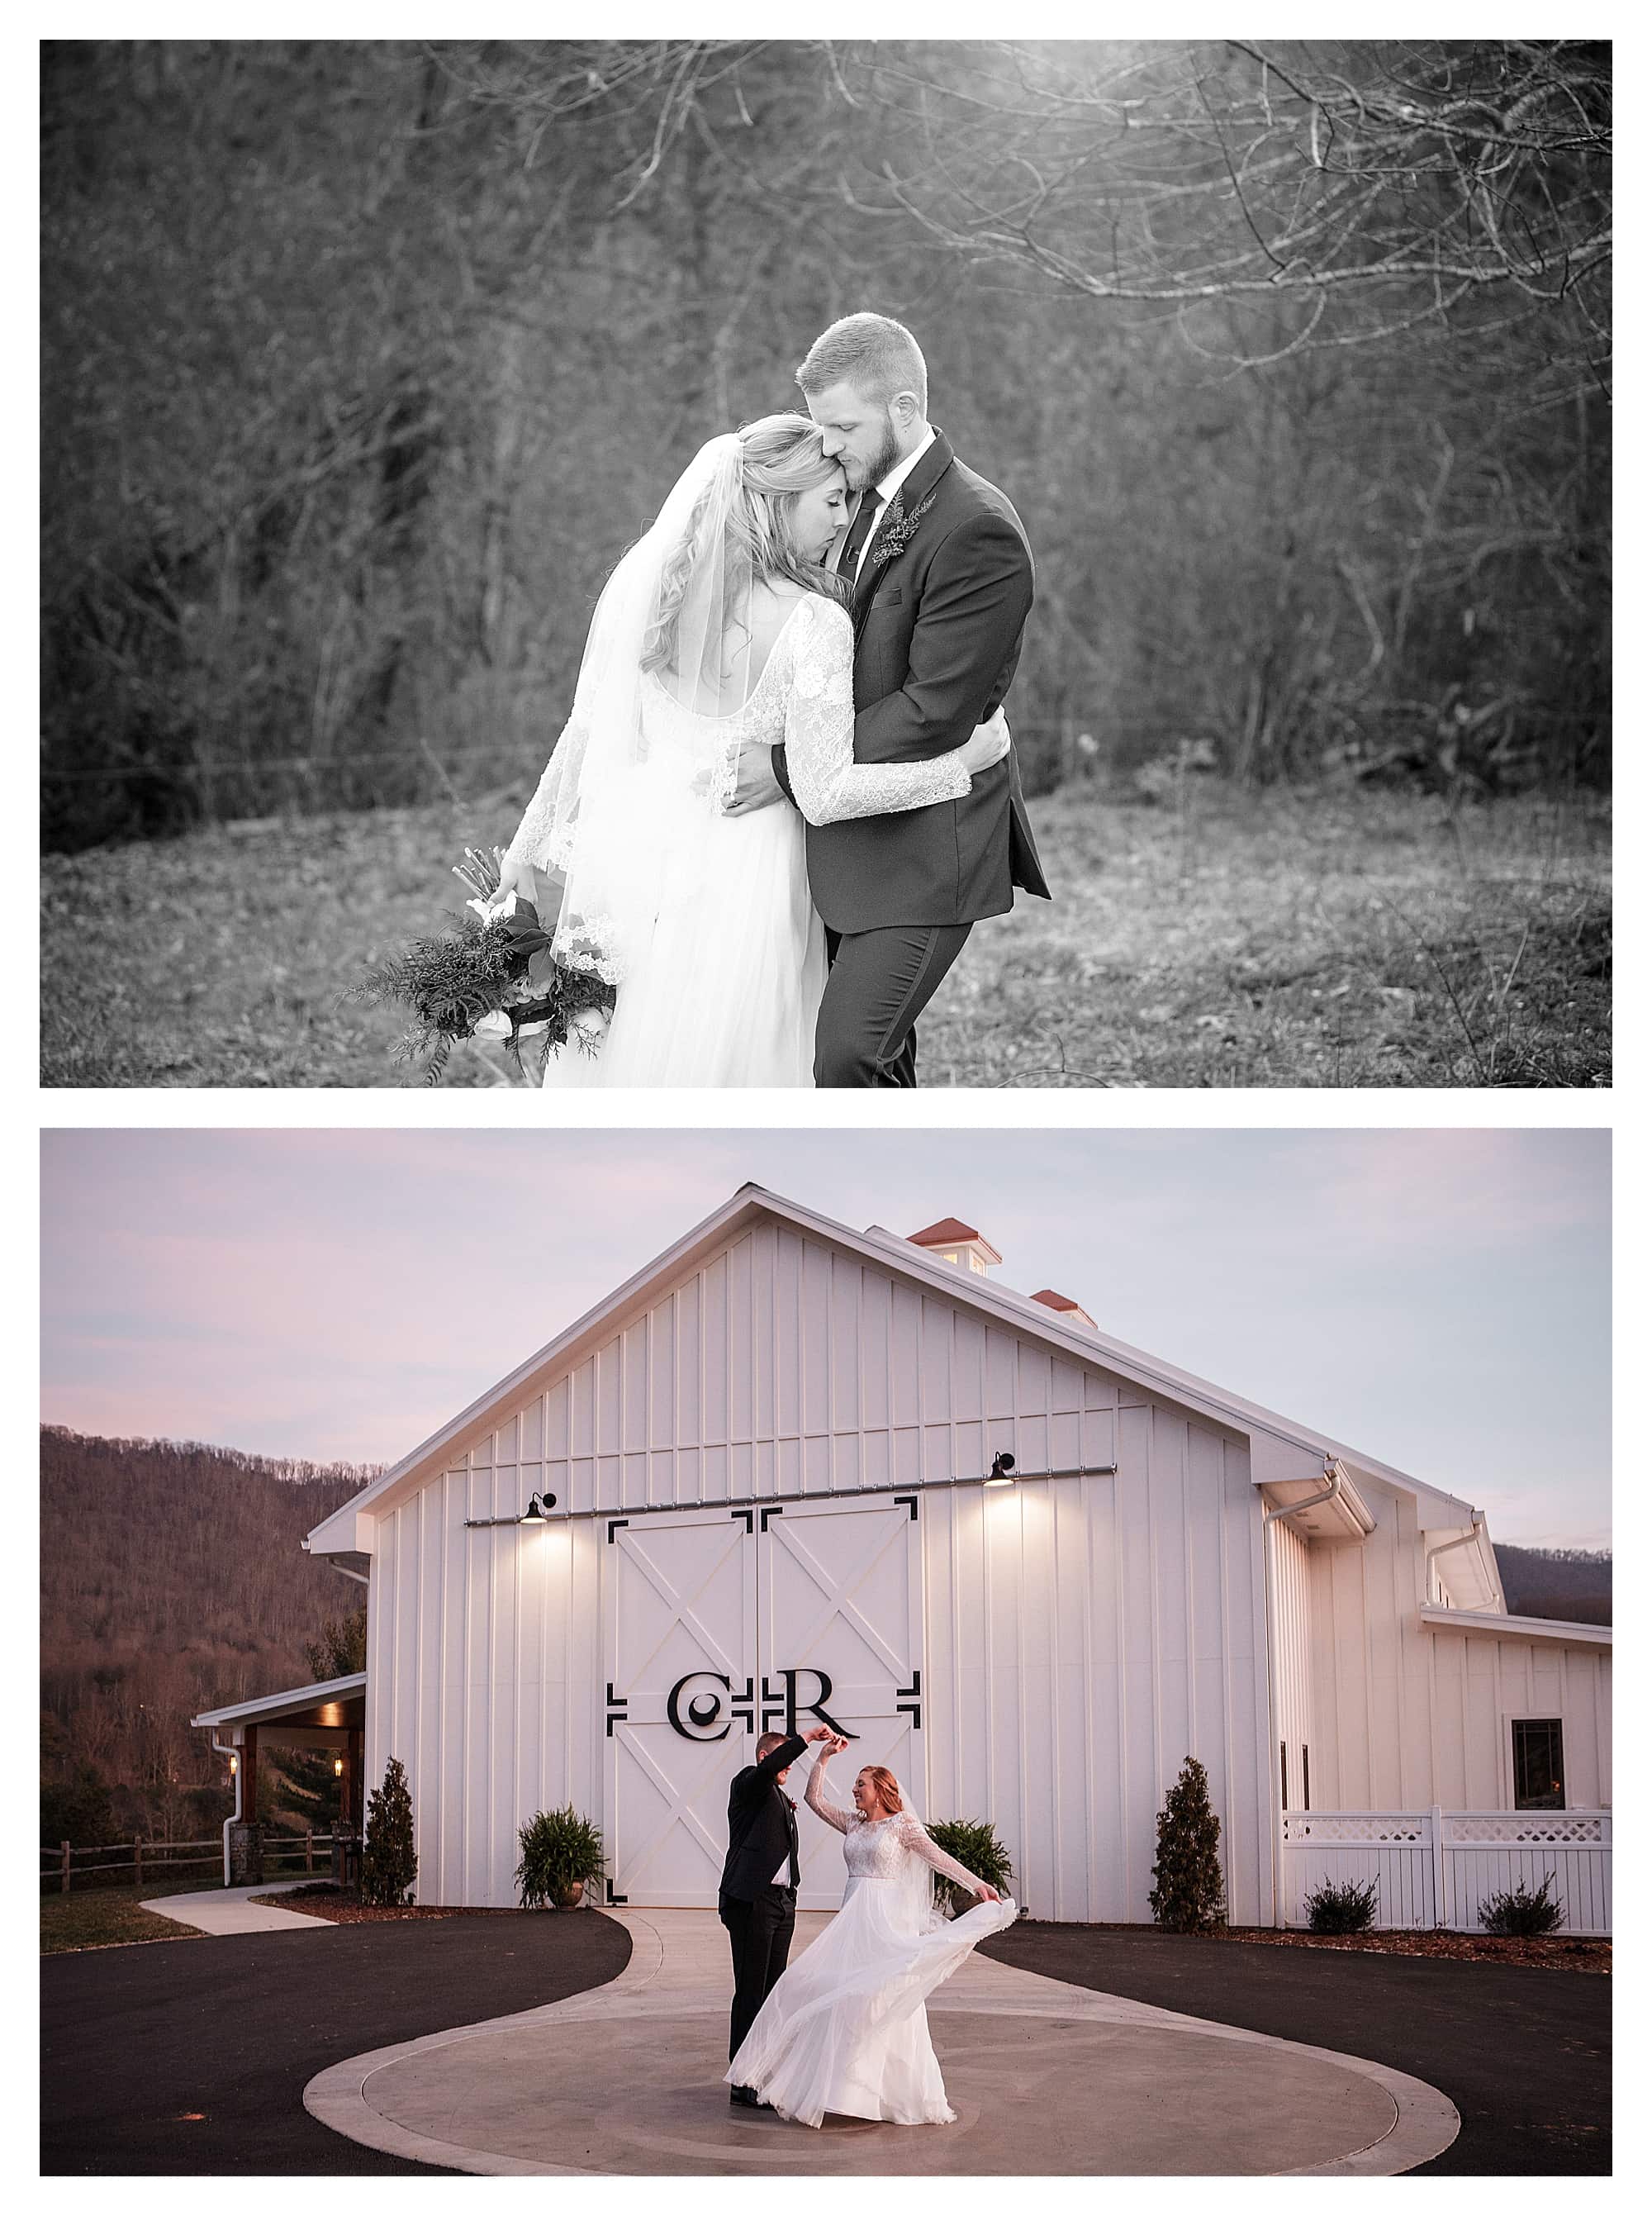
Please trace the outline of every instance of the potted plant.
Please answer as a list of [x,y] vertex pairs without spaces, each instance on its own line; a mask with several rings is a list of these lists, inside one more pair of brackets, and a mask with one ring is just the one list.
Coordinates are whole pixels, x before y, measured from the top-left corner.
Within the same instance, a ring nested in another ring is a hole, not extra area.
[[604,1873],[605,1852],[600,1830],[568,1805],[562,1809],[538,1812],[519,1828],[521,1858],[515,1874],[521,1905],[525,1908],[554,1905],[569,1910],[580,1905],[585,1887],[599,1879]]
[[[933,1841],[946,1853],[1003,1895],[1010,1893],[1013,1874],[1010,1856],[991,1823],[956,1819],[930,1823],[927,1828]],[[976,1898],[937,1872],[932,1880],[935,1905],[944,1914],[959,1915],[976,1905]]]

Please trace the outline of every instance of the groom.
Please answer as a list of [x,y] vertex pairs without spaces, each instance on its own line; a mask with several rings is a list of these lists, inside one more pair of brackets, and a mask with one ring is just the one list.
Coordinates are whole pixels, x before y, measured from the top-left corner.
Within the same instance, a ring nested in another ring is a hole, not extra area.
[[[928,760],[962,743],[998,706],[1010,686],[1034,592],[1033,563],[1023,527],[1006,496],[957,460],[945,435],[927,422],[927,370],[913,335],[893,318],[860,312],[835,322],[812,346],[796,374],[827,455],[839,461],[860,503],[837,557],[838,572],[851,582],[854,632],[855,760],[866,763]],[[1033,840],[1012,746],[1004,760],[977,775],[965,799],[807,829],[808,883],[826,929],[832,967],[817,1025],[814,1075],[817,1086],[916,1086],[915,1021],[959,954],[975,920],[1010,910],[1015,887],[1050,897]],[[783,748],[746,743],[730,812],[745,813],[790,792]]]
[[[757,1741],[757,1761],[735,1775],[728,1801],[730,1843],[720,1886],[718,1913],[730,1936],[735,1989],[731,2010],[729,2057],[732,2062],[771,1990],[784,1972],[795,1926],[795,1895],[799,1878],[795,1805],[781,1789],[790,1764],[809,1743],[834,1736],[825,1724],[801,1734],[764,1733]],[[730,2090],[731,2102],[749,2106],[763,2105],[752,2088],[734,2084]]]

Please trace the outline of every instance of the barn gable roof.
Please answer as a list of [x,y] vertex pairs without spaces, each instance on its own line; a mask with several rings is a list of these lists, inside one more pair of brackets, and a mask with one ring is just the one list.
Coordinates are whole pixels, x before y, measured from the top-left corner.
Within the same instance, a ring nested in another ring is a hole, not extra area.
[[696,1266],[758,1222],[768,1219],[846,1250],[948,1299],[984,1312],[992,1322],[1045,1344],[1079,1367],[1106,1370],[1205,1419],[1284,1451],[1341,1460],[1352,1474],[1375,1478],[1416,1496],[1420,1524],[1432,1529],[1468,1529],[1476,1513],[1470,1505],[1416,1481],[1405,1474],[1086,1324],[1066,1321],[1061,1313],[986,1277],[938,1259],[911,1240],[875,1225],[861,1234],[750,1182],[703,1220],[312,1530],[305,1542],[310,1552],[333,1554],[359,1548],[357,1517],[393,1505],[451,1464],[523,1399],[578,1362],[654,1297],[661,1283]]

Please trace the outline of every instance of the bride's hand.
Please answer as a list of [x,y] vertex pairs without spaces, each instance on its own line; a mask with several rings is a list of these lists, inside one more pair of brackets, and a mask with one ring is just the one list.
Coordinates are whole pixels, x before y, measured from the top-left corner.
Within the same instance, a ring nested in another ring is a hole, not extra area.
[[1010,730],[1000,707],[988,722],[978,727],[961,749],[963,765],[973,778],[999,762],[1008,754],[1011,742]]
[[1001,1897],[995,1888],[989,1884],[984,1882],[977,1887],[978,1898],[984,1903],[995,1903],[1000,1900]]

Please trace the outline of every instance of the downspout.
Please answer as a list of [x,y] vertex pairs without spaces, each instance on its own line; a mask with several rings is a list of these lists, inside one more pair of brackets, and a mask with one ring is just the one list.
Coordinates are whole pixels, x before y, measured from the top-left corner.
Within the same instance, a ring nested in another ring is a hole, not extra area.
[[236,1757],[234,1776],[235,1784],[235,1807],[231,1816],[223,1825],[224,1881],[226,1890],[230,1884],[231,1867],[230,1837],[231,1827],[240,1821],[242,1810],[242,1771],[238,1757],[239,1750],[231,1745],[224,1745],[214,1732],[211,1743],[212,1750],[220,1753]]
[[1340,1496],[1343,1483],[1343,1472],[1340,1462],[1327,1461],[1325,1473],[1330,1481],[1323,1490],[1298,1501],[1265,1511],[1264,1524],[1289,1515],[1293,1515]]
[[[1275,1753],[1280,1743],[1280,1705],[1277,1677],[1277,1621],[1274,1596],[1274,1548],[1268,1526],[1277,1519],[1340,1496],[1342,1487],[1342,1473],[1340,1462],[1328,1461],[1325,1466],[1329,1482],[1323,1489],[1296,1503],[1264,1511],[1263,1555],[1269,1721],[1268,1768],[1270,1779],[1269,1797],[1271,1802]],[[1280,1928],[1280,1914],[1285,1782],[1281,1778],[1279,1813],[1271,1828],[1270,1876],[1272,1890],[1271,1912],[1274,1928]]]
[[1484,1512],[1477,1509],[1472,1511],[1472,1525],[1469,1531],[1456,1538],[1428,1549],[1425,1555],[1423,1604],[1429,1604],[1429,1573],[1434,1562],[1443,1554],[1473,1542],[1481,1536],[1485,1525]]
[[335,1561],[329,1560],[329,1565],[336,1573],[365,1586],[370,1586],[371,1579],[368,1575],[359,1573]]

